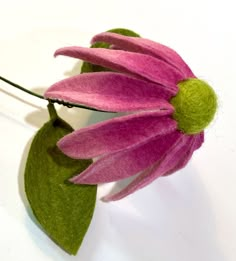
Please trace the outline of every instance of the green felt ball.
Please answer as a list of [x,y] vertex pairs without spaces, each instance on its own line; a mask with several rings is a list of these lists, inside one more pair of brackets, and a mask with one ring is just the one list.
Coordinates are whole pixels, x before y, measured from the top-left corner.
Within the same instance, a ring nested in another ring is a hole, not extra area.
[[175,107],[175,111],[172,117],[178,122],[178,129],[182,131],[187,134],[195,134],[201,132],[211,122],[214,117],[217,107],[217,97],[213,89],[205,82],[201,80],[195,78],[191,78],[178,83],[179,91],[176,96],[171,99],[171,104]]

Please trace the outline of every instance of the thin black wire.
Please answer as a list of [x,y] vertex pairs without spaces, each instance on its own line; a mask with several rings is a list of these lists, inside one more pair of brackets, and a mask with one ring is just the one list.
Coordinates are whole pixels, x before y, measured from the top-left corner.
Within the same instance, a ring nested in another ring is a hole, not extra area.
[[36,97],[41,99],[46,100],[52,103],[56,103],[62,105],[63,105],[69,108],[76,107],[86,109],[92,110],[93,111],[106,112],[108,111],[99,110],[89,107],[82,105],[80,105],[63,101],[62,100],[52,99],[47,99],[43,96],[34,92],[31,91],[9,80],[1,76],[0,75],[0,80],[4,81],[5,82],[12,86],[16,87],[16,88],[29,94]]

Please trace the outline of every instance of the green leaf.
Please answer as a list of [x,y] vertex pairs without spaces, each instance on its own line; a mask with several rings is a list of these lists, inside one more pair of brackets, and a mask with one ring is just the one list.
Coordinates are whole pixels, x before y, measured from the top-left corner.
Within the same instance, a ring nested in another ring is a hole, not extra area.
[[52,103],[48,107],[51,118],[37,133],[33,140],[28,157],[25,172],[25,191],[31,207],[36,218],[50,238],[69,254],[76,254],[81,244],[92,218],[94,210],[96,198],[96,191],[97,187],[93,185],[76,185],[68,182],[67,180],[76,174],[80,173],[91,164],[91,160],[78,160],[72,159],[64,155],[56,146],[57,141],[65,135],[73,131],[72,127],[58,117]]
[[[106,71],[110,71],[110,69],[97,65],[92,64],[87,62],[83,62],[81,69],[81,73],[95,72]],[[108,32],[111,32],[127,36],[136,37],[141,37],[138,34],[130,30],[121,28],[118,28],[114,29],[108,30]],[[97,42],[92,45],[91,44],[91,48],[109,48],[110,46],[110,44],[103,42]]]

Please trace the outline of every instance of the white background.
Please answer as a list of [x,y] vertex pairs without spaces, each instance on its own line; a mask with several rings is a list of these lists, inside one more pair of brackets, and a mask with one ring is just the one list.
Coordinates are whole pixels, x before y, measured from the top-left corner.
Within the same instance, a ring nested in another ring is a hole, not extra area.
[[[40,94],[49,86],[58,80],[78,73],[78,64],[76,60],[63,57],[53,58],[53,53],[57,48],[69,45],[88,46],[91,38],[95,34],[112,28],[121,27],[132,29],[143,36],[170,46],[180,53],[198,77],[208,81],[215,89],[219,97],[219,109],[215,121],[206,131],[205,142],[201,149],[197,151],[188,166],[183,170],[167,178],[161,178],[148,187],[125,199],[114,203],[103,203],[98,199],[93,220],[79,252],[75,257],[67,255],[55,245],[48,238],[38,227],[29,213],[23,187],[23,174],[30,140],[37,130],[47,119],[46,103],[21,92],[1,82],[0,87],[0,244],[0,261],[40,260],[119,261],[211,261],[236,261],[236,166],[235,109],[236,89],[236,30],[235,1],[203,0],[194,1],[180,0],[161,0],[129,1],[125,0],[55,1],[44,0],[38,1],[10,1],[0,0],[0,74]],[[83,110],[62,108],[58,106],[59,114],[77,128],[105,118],[106,115],[93,113]],[[109,192],[112,185],[99,186],[98,198]]]

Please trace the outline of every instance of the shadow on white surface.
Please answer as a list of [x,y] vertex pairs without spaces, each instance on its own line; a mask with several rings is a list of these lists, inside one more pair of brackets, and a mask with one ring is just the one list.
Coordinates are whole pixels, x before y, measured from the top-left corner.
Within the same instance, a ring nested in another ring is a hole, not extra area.
[[33,103],[27,101],[23,99],[18,96],[11,93],[5,90],[4,91],[1,87],[0,91],[6,95],[13,98],[14,99],[15,99],[25,104],[26,105],[28,105],[34,108],[40,109],[40,106],[38,106]]
[[[218,239],[216,227],[216,218],[212,210],[211,201],[200,179],[200,176],[195,172],[194,168],[190,165],[179,174],[168,177],[161,178],[149,186],[126,198],[118,202],[111,203],[112,225],[114,232],[114,239],[113,244],[120,247],[120,251],[127,253],[123,256],[131,257],[124,260],[148,260],[152,261],[157,260],[173,261],[189,260],[193,261],[206,260],[222,261],[227,259],[225,259],[218,243]],[[117,183],[114,190],[120,190],[124,185],[123,181],[121,185]]]

